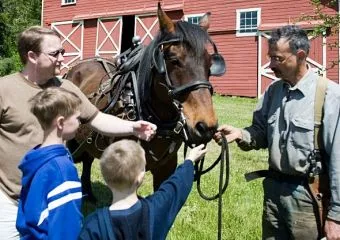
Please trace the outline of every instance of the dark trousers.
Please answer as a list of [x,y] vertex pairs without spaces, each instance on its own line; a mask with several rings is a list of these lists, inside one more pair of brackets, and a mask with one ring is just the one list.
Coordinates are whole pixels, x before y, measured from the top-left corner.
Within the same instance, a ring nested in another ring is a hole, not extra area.
[[262,235],[264,240],[289,240],[293,239],[302,240],[306,239],[311,240],[318,239],[318,233],[313,200],[306,186],[302,183],[287,182],[279,181],[268,177],[263,180],[264,197],[262,227],[263,234]]

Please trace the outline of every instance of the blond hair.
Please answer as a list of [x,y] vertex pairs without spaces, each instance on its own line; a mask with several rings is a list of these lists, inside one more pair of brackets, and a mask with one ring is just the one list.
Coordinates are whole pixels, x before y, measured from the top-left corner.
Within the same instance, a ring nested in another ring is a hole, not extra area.
[[103,153],[100,159],[100,165],[102,174],[105,181],[108,186],[116,188],[120,190],[130,188],[135,184],[138,176],[141,172],[145,170],[145,153],[142,147],[136,142],[132,140],[128,140],[124,139],[116,142],[107,147]]
[[50,87],[40,92],[30,99],[29,102],[31,106],[31,111],[37,118],[39,122],[44,130],[50,128],[53,122],[56,117],[61,116],[67,118],[74,114],[75,112],[79,110],[81,102],[80,98],[75,94],[63,88],[59,87]]
[[23,64],[26,64],[28,56],[27,55],[29,51],[32,51],[36,53],[40,53],[41,51],[41,43],[46,35],[51,35],[60,38],[60,37],[59,33],[54,30],[46,28],[39,26],[33,26],[28,28],[21,33],[19,34],[18,41],[18,50],[20,58]]

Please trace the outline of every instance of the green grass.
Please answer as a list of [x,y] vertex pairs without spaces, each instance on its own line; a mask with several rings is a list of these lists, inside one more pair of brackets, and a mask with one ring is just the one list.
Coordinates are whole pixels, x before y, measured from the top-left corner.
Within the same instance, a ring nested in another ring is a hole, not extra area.
[[[229,144],[230,154],[230,179],[228,188],[223,196],[222,231],[222,239],[241,240],[245,239],[250,240],[261,239],[261,225],[262,203],[263,196],[262,191],[262,180],[257,180],[247,183],[244,178],[245,173],[255,170],[267,168],[267,154],[266,150],[256,151],[244,152],[239,149],[235,143]],[[201,199],[197,192],[195,183],[193,189],[187,201],[181,210],[169,234],[167,239],[172,240],[190,240],[213,239],[217,239],[217,200],[213,201],[208,201]],[[229,124],[238,127],[243,127],[248,126],[251,122],[252,113],[256,105],[257,100],[245,98],[214,96],[214,102],[220,125],[223,124]],[[98,161],[95,161],[92,174],[92,181],[95,193],[99,201],[97,207],[99,207],[110,204],[111,198],[109,190],[105,187],[98,167]],[[201,183],[203,191],[209,195],[217,193],[218,189],[219,166],[215,169],[202,177]],[[212,141],[208,145],[208,152],[206,156],[205,164],[208,166],[216,159],[220,152],[220,147]],[[144,183],[139,192],[142,196],[146,196],[152,192],[152,181],[151,176],[148,172]],[[84,203],[83,210],[85,216],[96,207],[88,203]],[[181,148],[178,155],[181,163],[183,160],[183,149]],[[77,165],[79,171],[81,171],[81,166]]]

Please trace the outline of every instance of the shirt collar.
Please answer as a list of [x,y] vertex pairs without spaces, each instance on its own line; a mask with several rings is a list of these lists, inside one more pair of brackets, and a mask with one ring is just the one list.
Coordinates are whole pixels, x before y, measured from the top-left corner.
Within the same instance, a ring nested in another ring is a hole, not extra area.
[[304,96],[308,95],[311,88],[313,84],[313,82],[315,78],[313,77],[316,73],[313,71],[309,65],[306,66],[308,66],[308,70],[304,76],[300,79],[296,85],[291,87],[287,82],[286,84],[287,86],[290,91],[299,90]]

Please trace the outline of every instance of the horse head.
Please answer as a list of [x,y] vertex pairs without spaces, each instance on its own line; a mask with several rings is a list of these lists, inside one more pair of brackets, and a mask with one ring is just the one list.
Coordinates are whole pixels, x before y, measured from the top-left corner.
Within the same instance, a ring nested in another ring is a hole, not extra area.
[[[225,71],[225,64],[222,56],[218,54],[216,46],[209,36],[207,32],[210,22],[210,13],[206,14],[202,19],[199,26],[182,21],[173,22],[161,8],[159,3],[158,8],[158,18],[160,29],[159,33],[148,47],[146,51],[152,59],[151,72],[151,76],[152,82],[143,86],[142,94],[147,95],[144,107],[148,108],[148,115],[152,115],[152,118],[146,119],[155,122],[158,117],[158,122],[173,127],[184,139],[188,145],[206,143],[210,141],[217,128],[218,123],[212,100],[213,87],[209,81],[209,77],[222,75]],[[150,93],[145,94],[147,88],[151,88]],[[148,67],[142,63],[140,69]],[[213,51],[212,55],[209,50]]]

